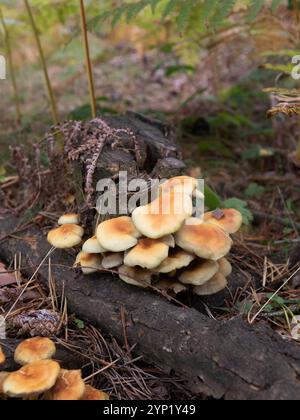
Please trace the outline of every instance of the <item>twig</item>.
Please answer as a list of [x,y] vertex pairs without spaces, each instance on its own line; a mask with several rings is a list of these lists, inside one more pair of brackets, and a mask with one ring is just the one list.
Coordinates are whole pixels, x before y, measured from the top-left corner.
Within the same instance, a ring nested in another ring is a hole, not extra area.
[[30,22],[36,42],[42,66],[46,84],[47,89],[52,113],[54,124],[58,124],[59,120],[56,103],[54,94],[49,76],[46,62],[38,31],[33,15],[30,5],[28,0],[24,0],[25,5],[27,10]]
[[84,46],[86,65],[89,85],[90,101],[91,105],[92,117],[93,119],[96,118],[96,100],[94,82],[90,54],[88,37],[87,28],[86,15],[85,13],[84,0],[79,0],[80,2],[80,11],[81,19],[82,33]]

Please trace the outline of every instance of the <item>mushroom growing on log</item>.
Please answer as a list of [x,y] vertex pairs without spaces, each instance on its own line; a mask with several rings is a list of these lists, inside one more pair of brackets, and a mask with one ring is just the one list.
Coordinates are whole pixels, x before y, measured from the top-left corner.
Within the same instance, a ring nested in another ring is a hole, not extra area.
[[[75,273],[73,267],[73,257],[64,251],[55,250],[51,257],[53,278],[56,283],[58,294],[63,292],[68,301],[68,309],[79,317],[110,333],[120,341],[124,340],[124,321],[120,313],[126,314],[126,327],[127,339],[131,345],[136,344],[134,351],[149,361],[160,366],[167,372],[172,371],[187,381],[190,388],[194,392],[220,399],[272,399],[298,400],[300,393],[300,347],[293,342],[285,341],[265,323],[249,326],[241,317],[222,322],[211,319],[199,313],[196,309],[180,307],[149,291],[126,284],[117,278],[113,282],[111,274],[92,274],[88,277]],[[184,169],[178,150],[172,141],[162,131],[162,126],[157,123],[152,123],[142,116],[110,117],[109,123],[115,127],[128,127],[136,133],[135,157],[127,151],[132,149],[132,143],[126,148],[126,137],[124,141],[124,149],[112,149],[109,144],[104,145],[102,156],[96,163],[95,179],[113,176],[120,170],[134,170],[134,175],[141,170],[150,176],[169,177],[177,175]],[[39,226],[31,226],[15,235],[10,235],[20,225],[22,218],[6,215],[0,221],[0,258],[8,262],[12,261],[18,251],[23,255],[24,275],[32,275],[50,248]],[[40,268],[38,280],[48,286],[48,262]],[[81,179],[86,179],[87,175],[83,157],[81,161],[76,163],[82,173]],[[21,191],[26,199],[30,186],[23,182]],[[215,255],[217,261],[223,253]],[[3,348],[6,353],[5,343],[1,342]]]

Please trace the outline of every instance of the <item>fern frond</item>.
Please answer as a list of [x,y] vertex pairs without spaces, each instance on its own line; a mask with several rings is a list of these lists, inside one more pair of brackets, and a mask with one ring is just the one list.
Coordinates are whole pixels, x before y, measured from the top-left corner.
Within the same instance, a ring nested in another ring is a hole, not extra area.
[[265,0],[252,0],[250,4],[248,16],[248,20],[249,22],[253,22],[262,9],[266,2]]
[[217,28],[221,26],[233,9],[237,1],[238,0],[223,0],[223,2],[219,2],[219,3],[215,12],[211,19],[211,24],[213,28]]

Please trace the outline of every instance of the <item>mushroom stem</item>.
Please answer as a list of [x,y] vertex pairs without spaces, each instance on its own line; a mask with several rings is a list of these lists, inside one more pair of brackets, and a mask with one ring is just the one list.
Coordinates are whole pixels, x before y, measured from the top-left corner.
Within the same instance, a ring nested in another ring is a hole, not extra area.
[[7,319],[14,309],[24,294],[25,292],[33,281],[36,275],[48,257],[53,253],[56,248],[55,247],[51,247],[51,248],[38,266],[30,278],[20,294],[7,313],[4,318],[4,321],[8,320]]

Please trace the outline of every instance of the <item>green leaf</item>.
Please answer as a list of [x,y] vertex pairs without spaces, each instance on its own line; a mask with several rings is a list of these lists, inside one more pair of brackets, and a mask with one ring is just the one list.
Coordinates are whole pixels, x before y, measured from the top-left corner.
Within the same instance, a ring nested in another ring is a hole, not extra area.
[[85,327],[85,323],[81,320],[76,318],[74,321],[74,322],[77,327],[77,328],[82,329],[86,328]]
[[211,25],[215,28],[219,27],[223,22],[227,16],[228,16],[235,5],[237,0],[223,0],[218,6],[211,20]]
[[178,72],[185,73],[189,73],[187,72],[195,73],[196,69],[194,66],[186,65],[175,65],[167,67],[165,73],[167,77],[174,75],[176,73],[180,73]]
[[199,23],[201,28],[205,27],[206,24],[209,23],[209,19],[212,17],[215,12],[219,2],[219,0],[204,0],[204,2],[201,8],[200,14],[199,17]]
[[147,5],[148,7],[148,2],[147,0],[143,0],[137,3],[129,4],[126,5],[127,12],[126,15],[126,20],[128,24],[132,19],[134,19]]
[[158,4],[161,0],[150,0],[150,4],[153,15],[154,14],[156,10],[156,8]]
[[245,191],[245,196],[248,198],[253,198],[258,197],[265,193],[266,192],[266,188],[257,184],[257,183],[253,183],[255,182],[249,184]]
[[246,201],[241,200],[237,198],[230,198],[232,199],[228,199],[223,202],[223,207],[226,208],[233,208],[237,210],[242,214],[243,218],[243,223],[246,225],[250,225],[253,220],[253,216],[252,212],[248,209],[248,205]]
[[177,4],[178,2],[178,0],[169,0],[169,1],[164,10],[162,17],[164,19],[169,16]]
[[211,211],[216,209],[217,208],[223,208],[222,201],[218,195],[214,192],[206,185],[205,184],[204,190],[205,202],[205,206]]
[[249,22],[253,22],[259,13],[262,9],[265,3],[265,0],[252,0],[249,9],[249,11],[247,19]]
[[190,0],[186,0],[185,2],[180,9],[177,23],[177,27],[179,32],[183,32],[186,26],[190,15],[192,10],[192,3]]

